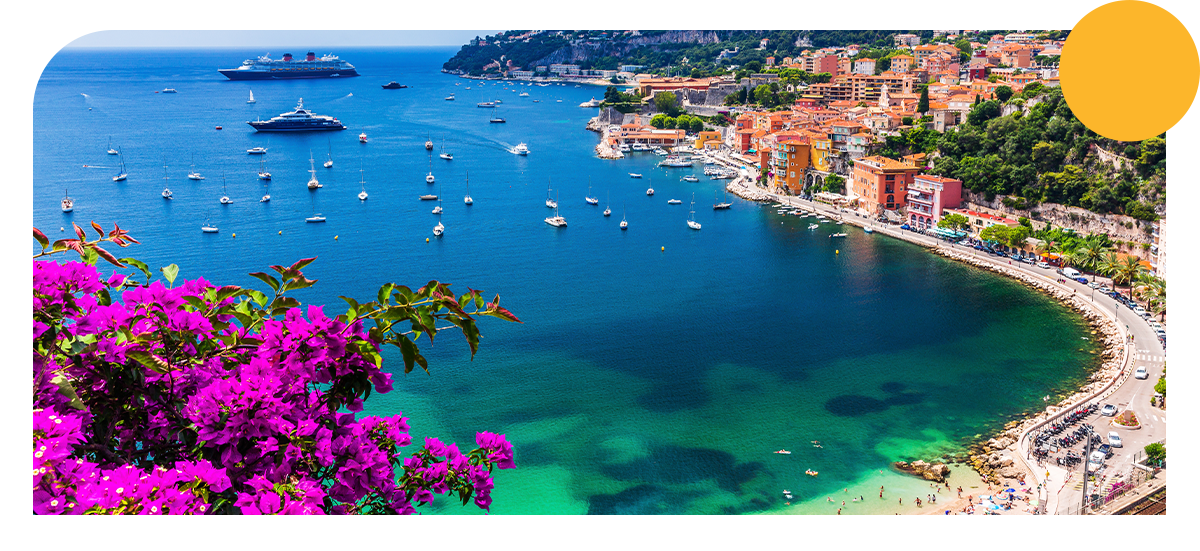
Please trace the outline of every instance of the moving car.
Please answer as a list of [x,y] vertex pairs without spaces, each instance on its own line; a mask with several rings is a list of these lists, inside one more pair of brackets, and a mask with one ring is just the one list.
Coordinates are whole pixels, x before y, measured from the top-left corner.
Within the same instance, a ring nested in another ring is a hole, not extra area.
[[1049,269],[1050,267],[1051,266],[1047,263],[1043,261],[1037,263],[1037,267],[1044,269]]
[[1116,432],[1110,431],[1108,434],[1108,442],[1111,447],[1118,448],[1122,447],[1122,442],[1120,436]]
[[1148,374],[1147,370],[1145,366],[1140,366],[1135,370],[1134,377],[1137,379],[1148,379]]
[[1087,278],[1083,277],[1075,277],[1077,278],[1072,278],[1076,281],[1083,284],[1087,284],[1088,282]]
[[1100,413],[1104,416],[1115,416],[1117,412],[1117,407],[1111,404],[1105,404],[1101,409]]

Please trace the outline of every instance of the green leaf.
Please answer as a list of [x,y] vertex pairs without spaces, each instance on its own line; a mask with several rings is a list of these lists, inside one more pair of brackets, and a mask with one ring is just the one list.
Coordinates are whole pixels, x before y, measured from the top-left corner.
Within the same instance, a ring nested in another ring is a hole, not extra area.
[[55,241],[52,246],[52,251],[56,252],[65,250],[69,247],[68,243],[75,240],[64,239],[60,239]]
[[117,260],[129,266],[137,268],[144,274],[148,285],[151,275],[148,265],[136,259],[127,257],[125,258],[120,258]]
[[70,379],[62,375],[57,375],[51,382],[59,387],[58,393],[67,398],[71,407],[77,410],[83,410],[85,407],[81,400],[80,400]]
[[263,272],[255,272],[247,274],[258,279],[266,283],[277,293],[279,292],[280,284],[278,280],[272,276]]
[[309,279],[299,275],[287,281],[285,285],[287,290],[295,290],[304,289],[310,287],[318,281]]
[[139,350],[126,351],[125,356],[136,361],[145,367],[161,374],[167,373],[170,369],[165,361],[145,351]]
[[39,244],[42,250],[44,250],[49,246],[49,241],[47,237],[39,230],[35,227],[33,230],[33,235],[35,239]]
[[84,251],[81,255],[81,261],[88,265],[94,266],[96,262],[100,257],[100,256],[97,252],[96,248],[89,246],[84,248]]
[[348,324],[357,318],[360,306],[356,300],[343,296],[338,296],[349,305],[349,307],[346,315]]
[[377,299],[380,304],[383,305],[387,304],[394,288],[395,288],[395,285],[391,283],[387,283],[381,286],[377,294]]
[[207,303],[201,298],[197,296],[193,295],[186,295],[181,297],[191,306],[197,311],[206,311],[208,307]]
[[427,374],[429,372],[426,360],[421,356],[417,347],[412,341],[402,335],[399,339],[399,344],[405,365],[405,374],[412,372],[414,363],[419,364]]
[[90,245],[88,250],[93,252],[108,262],[116,266],[124,268],[126,266],[121,263],[110,253],[104,249],[96,245]]
[[171,287],[173,287],[173,283],[177,276],[179,271],[179,267],[175,264],[171,264],[167,266],[160,269],[165,279],[167,279]]
[[257,304],[261,307],[266,305],[268,298],[265,294],[259,291],[251,289],[247,289],[245,293],[248,296]]
[[232,285],[221,286],[217,291],[216,300],[217,303],[223,302],[225,299],[242,294],[242,288]]

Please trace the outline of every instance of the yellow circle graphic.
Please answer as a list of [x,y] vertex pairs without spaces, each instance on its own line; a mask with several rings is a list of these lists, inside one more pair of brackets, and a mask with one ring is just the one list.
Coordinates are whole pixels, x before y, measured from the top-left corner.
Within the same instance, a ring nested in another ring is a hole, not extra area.
[[[1184,116],[1195,97],[1200,79],[1200,60],[1192,37],[1178,19],[1162,8],[1147,2],[1124,0],[1103,5],[1090,12],[1071,31],[1063,47],[1059,75],[1064,97],[1075,116],[1089,128],[1107,138],[1123,141],[1139,141],[1164,133]],[[1126,78],[1135,74],[1146,75],[1145,88]]]

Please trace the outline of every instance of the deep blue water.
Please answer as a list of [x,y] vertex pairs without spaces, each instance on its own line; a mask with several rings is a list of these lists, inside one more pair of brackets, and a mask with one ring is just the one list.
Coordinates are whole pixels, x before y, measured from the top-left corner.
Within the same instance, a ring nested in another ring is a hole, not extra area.
[[[464,340],[448,332],[423,346],[433,374],[398,375],[397,392],[369,400],[367,412],[409,414],[414,436],[437,435],[471,447],[475,430],[505,431],[516,446],[519,469],[499,474],[494,513],[729,513],[781,509],[778,487],[791,488],[803,512],[829,512],[817,502],[831,488],[875,484],[870,475],[891,461],[954,451],[964,439],[998,426],[1010,416],[1042,407],[1041,397],[1078,385],[1095,361],[1080,318],[1013,282],[935,257],[912,245],[847,227],[848,238],[830,241],[831,226],[809,232],[809,219],[777,216],[773,209],[737,199],[731,211],[710,210],[721,181],[681,182],[688,169],[659,169],[652,153],[610,162],[593,157],[597,135],[583,128],[595,111],[577,105],[604,92],[596,87],[491,85],[439,73],[452,48],[390,50],[334,50],[365,76],[348,79],[232,83],[216,72],[264,52],[236,50],[69,50],[58,53],[41,76],[34,103],[34,224],[52,237],[72,222],[119,223],[144,243],[119,252],[157,267],[177,262],[183,277],[262,288],[245,273],[318,255],[306,273],[320,282],[296,297],[341,312],[339,295],[369,297],[386,281],[418,287],[432,278],[496,294],[525,324],[485,320],[481,352],[469,363]],[[345,132],[257,134],[245,122],[289,111],[300,97],[316,114],[336,116],[349,127]],[[260,204],[259,159],[244,150],[266,145],[272,202]],[[558,230],[543,223],[548,182],[570,227]],[[441,194],[447,235],[427,241],[438,218],[419,194]],[[130,179],[114,184],[116,157],[104,154],[110,142],[123,150]],[[75,213],[62,214],[57,205],[66,187],[76,202]],[[310,153],[324,189],[307,191]],[[701,232],[684,225],[693,193]],[[921,483],[885,473],[889,487]],[[164,165],[175,200],[162,200]],[[358,201],[360,163],[370,200]],[[329,217],[326,224],[305,224],[314,209]],[[507,150],[522,141],[533,151],[525,158]],[[477,101],[503,100],[497,110],[476,108]],[[185,179],[193,158],[203,182]],[[221,206],[222,175],[234,204]],[[411,86],[406,90],[381,90],[390,79]],[[199,232],[206,220],[220,226],[219,235]],[[589,180],[601,206],[585,204]],[[436,158],[444,137],[453,162]],[[473,207],[462,203],[468,171]],[[422,146],[428,136],[436,145],[432,160]],[[625,233],[617,228],[623,212],[631,224]],[[431,163],[437,185],[423,182]],[[796,451],[789,457],[769,453],[781,447]],[[804,477],[806,467],[821,471],[819,479]],[[508,123],[488,124],[498,112]],[[336,166],[320,167],[330,153]],[[392,370],[403,365],[389,352]]]

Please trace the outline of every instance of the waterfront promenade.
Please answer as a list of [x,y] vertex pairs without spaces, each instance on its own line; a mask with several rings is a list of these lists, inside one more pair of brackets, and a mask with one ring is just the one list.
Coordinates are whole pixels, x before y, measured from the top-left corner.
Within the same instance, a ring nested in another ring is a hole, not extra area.
[[[1082,498],[1082,467],[1070,470],[1054,465],[1045,465],[1034,462],[1030,454],[1030,432],[1054,420],[1058,414],[1078,405],[1095,402],[1115,405],[1119,411],[1133,409],[1141,422],[1140,428],[1131,430],[1109,424],[1112,418],[1098,416],[1088,419],[1103,439],[1109,431],[1118,432],[1125,446],[1115,449],[1100,484],[1132,469],[1134,459],[1146,444],[1166,439],[1166,411],[1149,406],[1149,399],[1154,393],[1153,387],[1165,367],[1165,350],[1146,321],[1110,297],[1072,280],[1063,280],[1055,271],[980,253],[973,249],[869,219],[857,213],[818,202],[777,194],[756,185],[757,171],[723,154],[709,155],[722,164],[739,169],[741,176],[728,184],[728,190],[751,200],[772,201],[806,211],[835,217],[848,224],[871,229],[877,233],[908,241],[931,249],[935,252],[1029,282],[1037,282],[1039,287],[1056,290],[1059,297],[1069,293],[1070,301],[1079,309],[1093,312],[1111,321],[1124,336],[1119,371],[1105,384],[1089,384],[1088,392],[1050,408],[1024,423],[1018,438],[1007,450],[1016,463],[1033,476],[1045,514],[1077,511]],[[1131,375],[1138,366],[1146,366],[1149,375],[1146,380],[1135,379]]]

